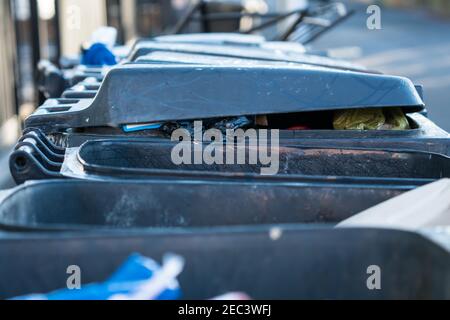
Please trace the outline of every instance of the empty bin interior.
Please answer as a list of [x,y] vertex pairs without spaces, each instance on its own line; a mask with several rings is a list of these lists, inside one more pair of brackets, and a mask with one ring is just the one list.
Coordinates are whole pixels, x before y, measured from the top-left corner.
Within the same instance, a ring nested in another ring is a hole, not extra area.
[[300,223],[337,223],[379,203],[401,194],[405,189],[393,188],[342,186],[328,186],[297,184],[211,182],[196,183],[184,182],[117,182],[45,181],[21,186],[4,199],[0,207],[0,224],[8,228],[74,229],[95,228],[144,228],[179,227],[177,228]]

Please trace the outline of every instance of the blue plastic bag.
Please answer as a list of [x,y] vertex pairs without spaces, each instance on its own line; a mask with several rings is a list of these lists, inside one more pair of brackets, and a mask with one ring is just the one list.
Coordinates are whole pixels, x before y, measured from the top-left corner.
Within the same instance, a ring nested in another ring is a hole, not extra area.
[[33,295],[16,298],[15,300],[175,300],[181,298],[181,292],[179,284],[176,278],[181,272],[184,265],[184,261],[181,257],[173,255],[167,255],[164,259],[164,263],[162,267],[158,265],[155,261],[137,254],[133,254],[127,260],[105,283],[93,284],[84,286],[80,289],[68,290],[70,289],[61,290],[46,294]]
[[82,54],[82,58],[81,63],[88,66],[103,66],[107,65],[111,66],[117,64],[117,60],[115,56],[108,48],[105,44],[101,43],[94,43],[91,47]]

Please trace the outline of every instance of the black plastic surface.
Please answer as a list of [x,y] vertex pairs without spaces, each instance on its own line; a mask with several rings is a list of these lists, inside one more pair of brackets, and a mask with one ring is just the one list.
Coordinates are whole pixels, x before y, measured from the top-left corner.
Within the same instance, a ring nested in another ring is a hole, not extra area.
[[[144,65],[120,65],[108,73],[95,99],[69,99],[49,100],[26,120],[26,127],[37,127],[46,131],[73,128],[100,127],[108,126],[119,128],[123,125],[178,120],[190,120],[247,115],[262,115],[312,111],[366,108],[401,107],[410,112],[423,110],[424,104],[413,84],[407,78],[342,71],[333,69],[309,67],[274,67],[174,65]],[[352,94],[348,94],[351,87]]]
[[[279,155],[272,155],[272,162],[278,161],[279,175],[298,176],[312,176],[362,178],[424,179],[435,180],[450,176],[450,158],[440,155],[422,152],[390,151],[362,149],[315,148],[279,147]],[[261,174],[261,170],[264,166],[260,164],[249,164],[248,153],[258,150],[253,146],[248,146],[228,149],[224,152],[233,152],[235,160],[238,151],[246,152],[246,164],[194,164],[193,148],[190,157],[193,164],[184,164],[178,165],[173,162],[172,153],[175,143],[154,143],[122,140],[92,141],[85,144],[78,150],[78,159],[83,166],[85,172],[92,174],[115,175],[149,176],[163,170],[167,174],[185,173],[200,176],[204,174],[227,176],[245,176],[249,177]]]
[[0,224],[6,228],[16,230],[24,229],[83,230],[150,228],[173,228],[206,227],[298,223],[337,223],[353,215],[400,194],[409,189],[405,187],[355,186],[332,184],[315,184],[272,182],[228,182],[188,180],[170,181],[160,180],[139,182],[117,180],[108,182],[66,181],[46,181],[26,184],[17,188],[4,198],[0,205]]
[[[145,233],[108,235],[24,236],[13,238],[4,237],[0,243],[0,277],[6,281],[0,281],[0,298],[7,298],[30,293],[43,293],[66,287],[68,266],[77,265],[82,269],[82,282],[86,284],[106,280],[123,262],[131,254],[137,252],[159,261],[168,252],[179,254],[186,259],[186,266],[179,279],[184,299],[208,299],[229,292],[245,292],[255,299],[450,299],[450,256],[447,251],[417,234],[397,231],[369,230],[336,230],[292,227],[273,231],[269,228],[231,229],[226,231],[212,230],[200,232],[185,231],[181,232],[162,230]],[[367,284],[369,277],[368,268],[375,265],[381,268],[381,290],[369,290]]]

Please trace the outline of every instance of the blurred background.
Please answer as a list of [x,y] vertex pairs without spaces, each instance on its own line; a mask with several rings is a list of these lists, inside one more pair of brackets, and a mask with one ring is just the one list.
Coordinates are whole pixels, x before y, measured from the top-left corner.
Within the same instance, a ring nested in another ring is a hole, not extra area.
[[[9,151],[7,147],[15,142],[20,129],[20,121],[33,110],[41,99],[36,86],[36,65],[40,59],[47,59],[58,65],[61,58],[78,55],[82,45],[99,26],[114,26],[118,31],[118,43],[124,44],[139,37],[150,37],[169,32],[177,26],[196,1],[192,0],[2,0],[0,5],[0,160],[3,152]],[[356,12],[353,16],[310,45],[314,50],[327,50],[332,56],[348,59],[387,73],[410,77],[415,83],[424,85],[426,101],[432,120],[450,132],[450,0],[385,0],[381,1],[343,0],[345,4]],[[264,13],[289,11],[307,5],[307,0],[235,0],[227,2],[251,12]],[[369,4],[381,5],[382,11],[382,30],[370,30],[365,26],[368,15],[366,11]],[[202,27],[200,22],[189,25],[185,32],[198,32]],[[245,19],[236,23],[248,28],[253,22]],[[214,32],[227,26],[218,25],[208,26]],[[7,166],[0,162],[0,170],[6,170]],[[270,37],[270,29],[265,34]]]

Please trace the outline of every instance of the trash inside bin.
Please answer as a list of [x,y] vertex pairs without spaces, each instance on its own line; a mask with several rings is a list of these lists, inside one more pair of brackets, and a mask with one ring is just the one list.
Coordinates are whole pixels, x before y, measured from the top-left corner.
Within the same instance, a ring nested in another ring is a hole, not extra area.
[[410,125],[406,117],[400,108],[390,108],[388,109],[375,109],[369,110],[361,109],[337,111],[334,116],[334,128],[338,130],[405,130],[410,129]]
[[49,300],[56,301],[67,300],[71,301],[102,300],[174,300],[181,298],[181,291],[176,277],[182,272],[184,261],[182,257],[171,254],[166,255],[162,266],[150,258],[144,257],[138,254],[134,254],[129,257],[111,277],[105,282],[85,285],[76,290],[72,289],[61,289],[47,294],[41,293],[36,293],[25,296],[15,298],[12,300]]
[[[81,268],[83,284],[105,281],[123,262],[129,255],[136,252],[159,261],[168,251],[181,256],[186,260],[185,269],[178,279],[183,292],[183,299],[207,299],[229,292],[244,292],[254,299],[450,299],[450,256],[447,250],[424,237],[414,233],[368,229],[331,230],[319,228],[308,230],[297,227],[269,227],[244,229],[240,227],[235,229],[195,232],[159,231],[124,235],[120,233],[101,235],[23,235],[21,239],[15,237],[3,238],[0,244],[0,261],[9,261],[0,265],[0,277],[9,281],[0,281],[0,298],[10,298],[36,292],[50,292],[65,286],[67,279],[67,267],[74,264]],[[368,271],[371,266],[380,267],[382,274],[381,290],[368,290]]]

